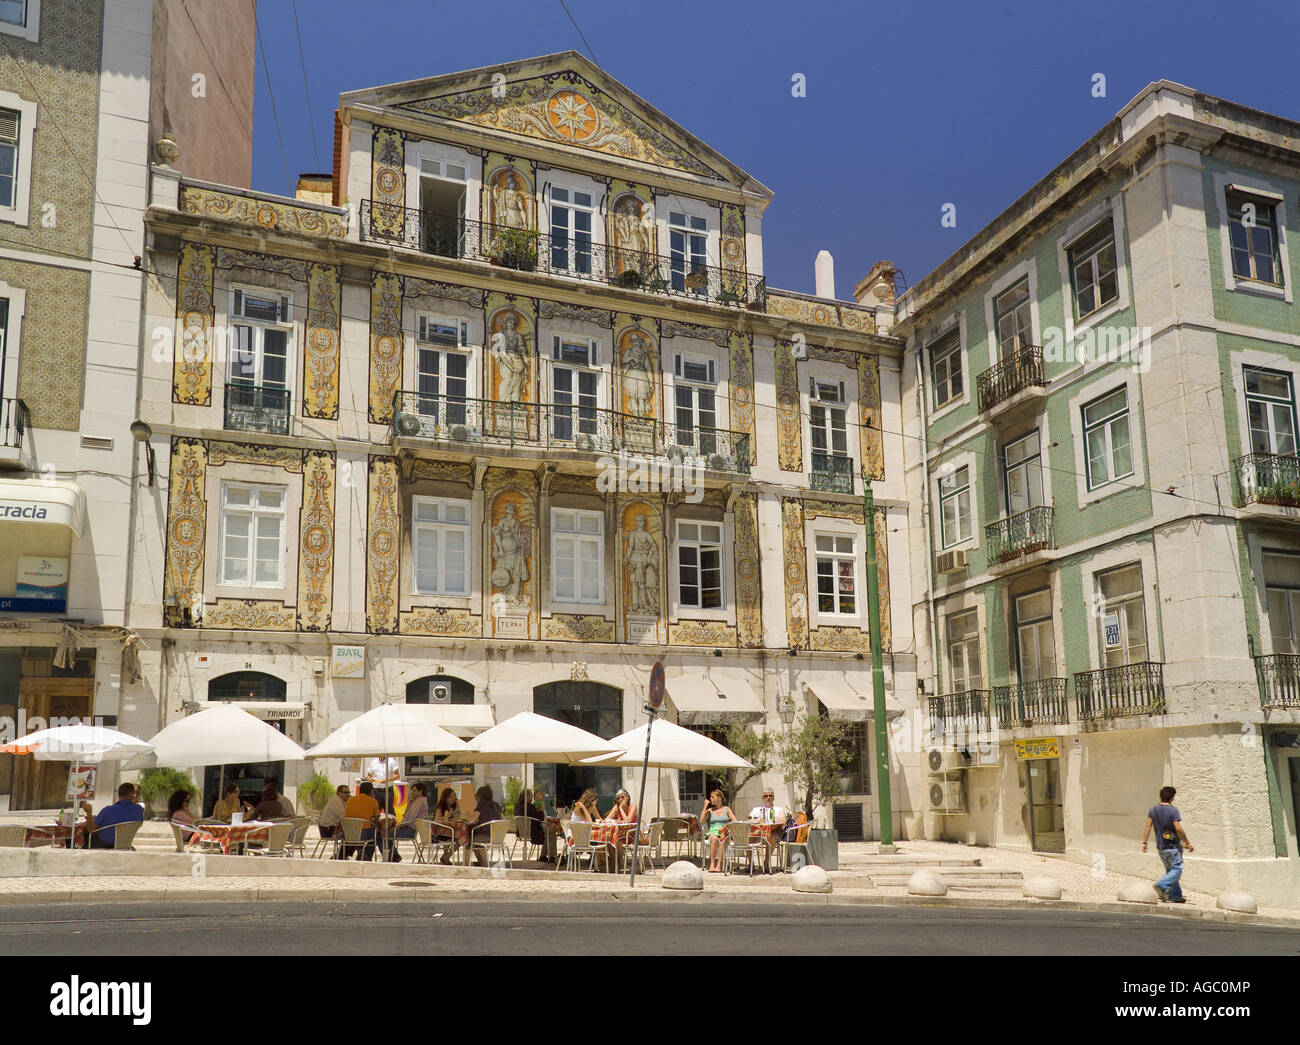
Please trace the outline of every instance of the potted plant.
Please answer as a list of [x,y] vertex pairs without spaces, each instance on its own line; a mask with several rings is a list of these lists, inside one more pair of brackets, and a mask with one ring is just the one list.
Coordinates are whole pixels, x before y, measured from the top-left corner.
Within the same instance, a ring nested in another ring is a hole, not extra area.
[[615,280],[616,285],[629,289],[640,289],[644,284],[644,280],[641,273],[634,268],[628,267],[618,274]]
[[198,793],[198,788],[188,773],[167,766],[142,770],[137,780],[146,809],[146,815],[151,818],[165,815],[169,799],[175,791],[183,790],[192,795]]
[[538,232],[526,229],[504,228],[497,232],[490,255],[491,261],[496,264],[522,271],[531,271],[535,269],[538,256],[537,245]]
[[316,772],[298,785],[296,789],[298,803],[301,809],[313,815],[319,815],[335,792],[335,788],[325,774],[321,772]]
[[[827,805],[843,794],[841,777],[852,753],[849,723],[814,712],[804,711],[796,723],[778,735],[776,741],[777,760],[785,777],[790,781],[795,797],[802,796],[803,811],[811,824],[814,820],[815,808]],[[810,861],[828,870],[838,869],[838,835],[834,829],[810,828],[807,846]]]

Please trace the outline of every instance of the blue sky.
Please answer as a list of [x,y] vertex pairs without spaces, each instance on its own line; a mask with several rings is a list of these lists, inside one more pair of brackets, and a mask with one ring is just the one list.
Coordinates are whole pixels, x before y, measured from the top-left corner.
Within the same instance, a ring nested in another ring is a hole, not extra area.
[[[773,0],[662,2],[646,6],[595,0],[567,0],[592,52],[588,50],[558,0],[455,4],[424,0],[297,0],[311,104],[310,120],[289,0],[260,0],[259,18],[290,175],[330,166],[333,112],[340,92],[571,49],[592,54],[602,68],[776,192],[764,219],[765,265],[770,285],[811,293],[814,256],[823,247],[835,255],[838,297],[846,298],[875,260],[890,258],[914,284],[1098,129],[1149,82],[1163,78],[1289,118],[1300,119],[1300,78],[1295,71],[1300,8],[1293,0],[1264,0],[1239,9],[1206,0],[1094,0],[1088,5],[1037,3],[824,4]],[[253,188],[282,193],[289,189],[260,56],[257,71]],[[947,201],[957,205],[957,228],[941,228],[939,211]],[[793,74],[806,76],[807,97],[791,97]],[[1091,96],[1093,74],[1106,75],[1106,98]]]

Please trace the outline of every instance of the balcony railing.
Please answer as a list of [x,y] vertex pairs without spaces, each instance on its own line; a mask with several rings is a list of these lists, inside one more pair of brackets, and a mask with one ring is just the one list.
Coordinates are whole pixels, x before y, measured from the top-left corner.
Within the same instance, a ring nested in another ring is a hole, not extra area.
[[1042,349],[1037,346],[1023,346],[994,366],[977,376],[977,389],[980,412],[989,410],[1020,392],[1030,388],[1040,388],[1045,386]]
[[225,429],[230,430],[286,435],[290,433],[290,391],[284,388],[236,383],[232,382],[225,385]]
[[443,257],[489,263],[518,270],[542,272],[654,293],[700,300],[723,305],[765,307],[766,287],[764,277],[707,265],[685,265],[681,260],[593,242],[568,236],[553,236],[529,230],[477,222],[364,200],[359,211],[361,240],[405,247]]
[[1300,507],[1300,458],[1295,455],[1281,455],[1254,453],[1238,458],[1235,463],[1238,491],[1237,504],[1239,508],[1252,503],[1290,507]]
[[395,393],[393,431],[394,438],[440,440],[476,446],[491,446],[528,449],[578,451],[604,455],[617,454],[667,460],[723,472],[750,474],[750,435],[710,427],[682,426],[604,409],[574,405],[507,402],[412,392]]
[[959,731],[968,732],[988,732],[991,728],[989,690],[971,689],[928,698],[928,708],[931,719],[942,721],[945,732]]
[[26,403],[20,398],[1,398],[0,403],[0,447],[21,450],[25,431],[30,425],[30,413]]
[[1256,655],[1255,660],[1257,669],[1262,707],[1267,710],[1300,709],[1300,655],[1289,654]]
[[1055,547],[1054,534],[1054,509],[1050,506],[1038,506],[997,521],[986,526],[986,539],[991,564],[1005,563],[1038,551]]
[[809,476],[810,489],[818,491],[852,494],[854,490],[853,459],[844,455],[813,452],[811,456],[812,470]]
[[1038,724],[1064,724],[1069,722],[1068,704],[1066,694],[1067,682],[1066,678],[1049,678],[1029,682],[997,687],[993,691],[994,716],[1001,726],[1028,728]]
[[1084,721],[1102,718],[1165,714],[1167,707],[1163,683],[1163,664],[1158,662],[1141,662],[1075,674],[1075,699],[1078,718]]

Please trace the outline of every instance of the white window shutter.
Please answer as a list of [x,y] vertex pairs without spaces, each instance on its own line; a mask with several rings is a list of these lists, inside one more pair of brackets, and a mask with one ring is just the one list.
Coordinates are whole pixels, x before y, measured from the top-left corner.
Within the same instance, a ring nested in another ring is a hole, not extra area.
[[682,356],[679,354],[675,354],[674,359],[675,360],[674,369],[675,376],[680,377],[682,376]]
[[555,335],[553,338],[553,359],[558,361],[561,357],[561,339],[559,335]]
[[0,141],[14,143],[18,141],[20,115],[18,111],[6,109],[0,109]]
[[595,367],[600,365],[600,341],[594,338],[590,343],[590,365]]

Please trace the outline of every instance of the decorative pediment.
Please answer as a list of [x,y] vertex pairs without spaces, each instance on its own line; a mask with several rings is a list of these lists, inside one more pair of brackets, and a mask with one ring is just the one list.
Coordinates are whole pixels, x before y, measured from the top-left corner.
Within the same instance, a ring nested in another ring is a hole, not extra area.
[[[630,94],[627,102],[571,69],[537,74],[519,79],[490,81],[476,76],[477,86],[394,104],[400,109],[531,138],[581,148],[719,180],[729,180],[714,161],[706,162],[697,154],[708,149],[689,148],[653,125],[650,119],[634,111]],[[640,102],[635,108],[649,108]]]

